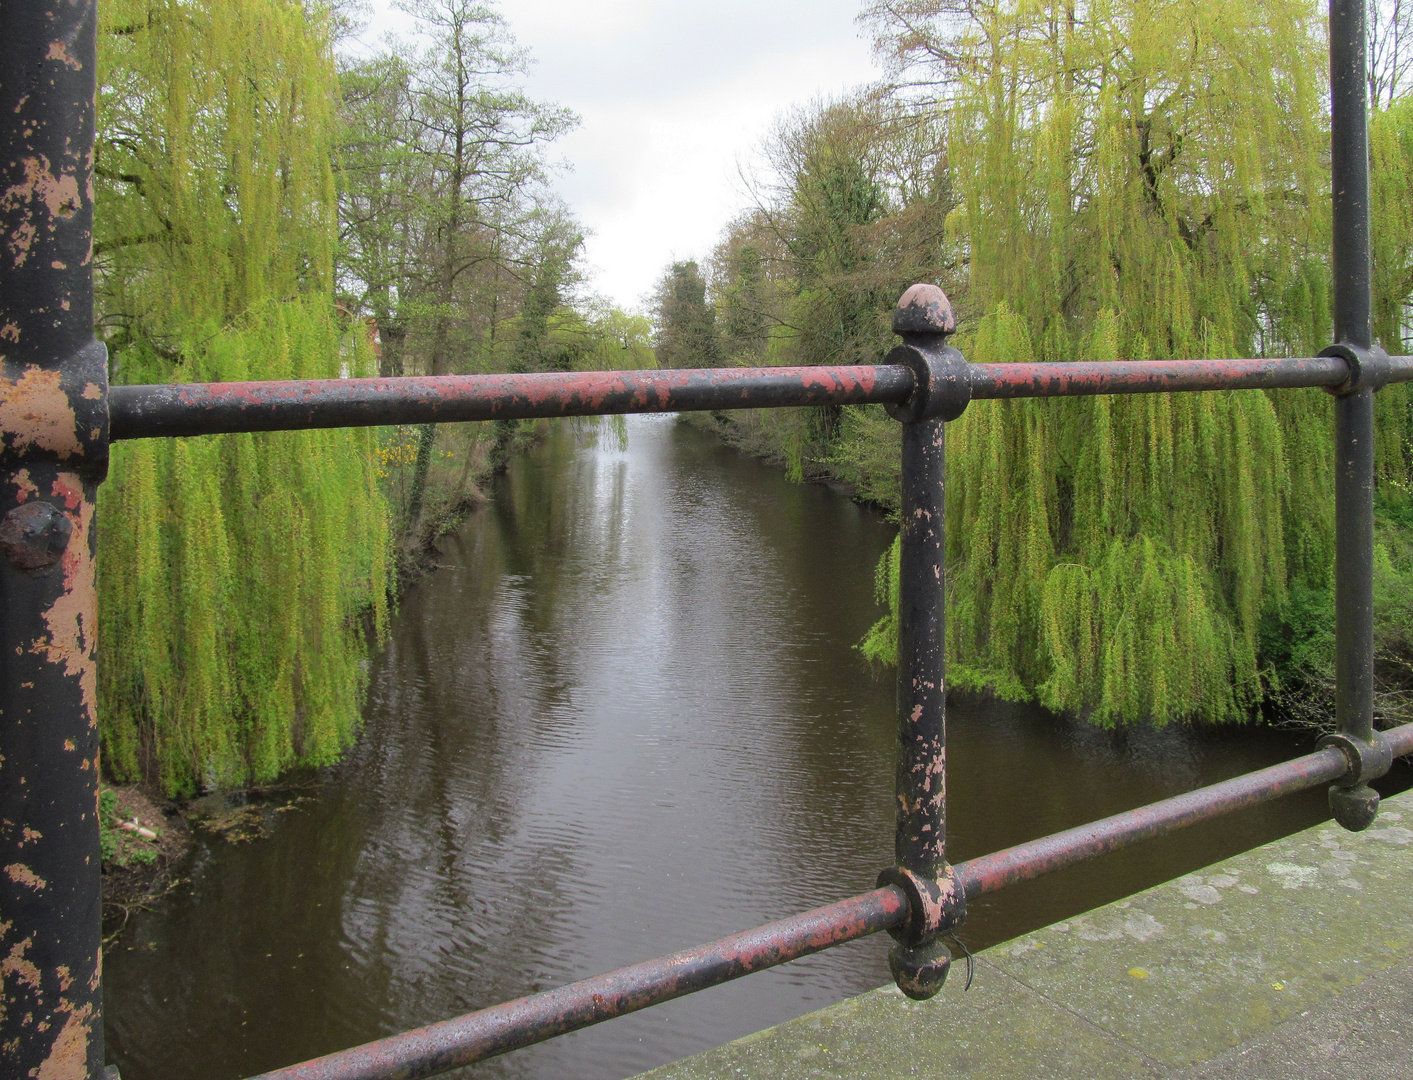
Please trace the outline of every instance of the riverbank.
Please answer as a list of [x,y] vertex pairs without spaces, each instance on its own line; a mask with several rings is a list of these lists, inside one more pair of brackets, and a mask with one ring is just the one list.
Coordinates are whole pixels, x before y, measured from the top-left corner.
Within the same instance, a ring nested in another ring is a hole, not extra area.
[[[495,424],[439,424],[421,494],[414,497],[417,427],[392,428],[380,450],[381,470],[396,528],[395,587],[399,595],[440,566],[437,539],[458,529],[472,512],[488,501],[487,489],[517,455],[524,453],[544,438],[550,421],[510,421],[505,428]],[[408,520],[414,504],[421,502],[414,521]]]
[[1413,1077],[1413,1039],[1405,1024],[1413,977],[1413,792],[1387,798],[1377,821],[1366,833],[1351,834],[1328,822],[978,953],[971,990],[964,990],[965,963],[958,961],[944,990],[929,1003],[910,1002],[891,985],[643,1075],[643,1080],[694,1080],[722,1076],[782,1080],[976,1076],[996,1080],[1042,1077],[1130,1078]]
[[105,939],[119,934],[133,913],[153,905],[179,882],[178,868],[190,845],[190,831],[180,804],[153,798],[148,792],[137,786],[103,786],[100,790],[100,820],[102,847],[102,902]]
[[[180,865],[189,848],[193,826],[235,841],[251,838],[237,820],[265,797],[292,789],[292,780],[309,771],[298,767],[272,783],[253,788],[208,792],[193,798],[168,798],[154,786],[105,784],[103,790],[111,794],[111,806],[104,814],[103,898],[105,933],[117,934],[133,912],[152,906],[181,881]],[[460,528],[471,514],[488,501],[487,489],[516,456],[523,454],[545,439],[549,421],[518,422],[497,442],[489,425],[440,425],[424,493],[424,506],[413,529],[406,524],[406,506],[412,474],[415,427],[393,429],[380,448],[380,473],[387,486],[390,506],[399,507],[400,539],[396,544],[393,583],[398,598],[442,566],[438,540]],[[366,630],[373,649],[370,618]]]
[[715,436],[730,447],[782,471],[793,481],[826,485],[846,492],[853,501],[891,521],[897,520],[896,482],[877,481],[866,487],[858,482],[859,477],[849,478],[841,474],[835,463],[801,452],[792,456],[780,437],[757,413],[690,412],[678,414],[678,421]]

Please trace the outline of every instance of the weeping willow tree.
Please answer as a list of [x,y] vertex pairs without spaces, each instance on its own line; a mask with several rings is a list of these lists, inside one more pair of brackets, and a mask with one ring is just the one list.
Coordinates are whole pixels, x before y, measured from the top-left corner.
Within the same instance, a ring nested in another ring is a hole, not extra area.
[[[267,780],[292,765],[331,763],[350,742],[359,714],[364,610],[379,631],[386,615],[388,527],[374,465],[376,444],[369,431],[318,431],[132,442],[114,446],[111,475],[101,494],[100,580],[101,724],[107,769],[119,780],[153,780],[169,793]],[[109,344],[115,382],[307,378],[372,373],[371,351],[363,335],[342,330],[332,301],[331,248],[336,228],[331,163],[336,84],[327,29],[317,12],[292,0],[111,0],[102,7],[96,255],[101,332]]]
[[[959,202],[948,224],[966,251],[971,330],[958,343],[972,361],[1056,361],[1311,354],[1329,342],[1327,126],[1323,23],[1305,0],[1140,0],[1123,3],[938,3],[919,0],[875,8],[897,63],[937,93],[921,107],[945,116],[949,161]],[[1242,392],[975,403],[949,430],[949,656],[954,686],[986,687],[1110,724],[1141,719],[1244,719],[1263,694],[1262,619],[1279,619],[1290,586],[1327,591],[1333,554],[1330,398],[1316,391]],[[1400,318],[1408,292],[1406,126],[1381,116],[1376,123],[1377,228],[1398,249],[1382,252],[1379,335],[1392,350],[1401,346]],[[1380,394],[1381,485],[1387,498],[1406,489],[1407,393],[1391,387]],[[888,617],[870,634],[865,650],[885,660],[895,650],[895,623]],[[887,563],[879,571],[880,593],[896,605],[895,569]]]

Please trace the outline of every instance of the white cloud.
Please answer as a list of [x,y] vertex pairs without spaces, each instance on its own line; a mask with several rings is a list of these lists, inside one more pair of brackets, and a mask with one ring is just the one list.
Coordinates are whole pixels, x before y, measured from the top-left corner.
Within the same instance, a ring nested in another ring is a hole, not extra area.
[[[591,234],[585,256],[594,273],[593,287],[626,308],[639,305],[671,259],[705,256],[725,223],[747,204],[738,177],[738,162],[749,160],[779,114],[814,97],[835,95],[876,77],[868,44],[855,21],[859,0],[719,0],[711,5],[645,0],[523,0],[500,6],[516,37],[535,59],[528,89],[537,97],[564,105],[581,114],[581,127],[558,144],[555,152],[573,167],[555,186]],[[377,13],[365,41],[408,24],[385,0],[376,0]]]

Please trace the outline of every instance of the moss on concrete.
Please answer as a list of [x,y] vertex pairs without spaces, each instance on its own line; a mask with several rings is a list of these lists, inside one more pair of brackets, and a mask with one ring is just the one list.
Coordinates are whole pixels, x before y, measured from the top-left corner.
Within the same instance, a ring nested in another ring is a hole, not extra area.
[[644,1080],[688,1080],[724,1076],[784,1080],[815,1078],[985,1077],[996,1080],[1042,1077],[1173,1077],[1253,1045],[1279,1042],[1281,1026],[1312,1010],[1338,1011],[1341,993],[1413,960],[1413,792],[1388,799],[1375,826],[1363,834],[1348,834],[1330,822],[980,953],[972,989],[955,977],[932,1002],[912,1003],[890,986],[646,1074]]

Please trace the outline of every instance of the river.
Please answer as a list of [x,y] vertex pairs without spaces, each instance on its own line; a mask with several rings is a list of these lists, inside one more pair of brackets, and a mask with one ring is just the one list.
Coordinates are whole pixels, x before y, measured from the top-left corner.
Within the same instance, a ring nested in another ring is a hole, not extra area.
[[[626,448],[604,429],[563,423],[497,482],[492,499],[442,544],[441,567],[404,597],[387,645],[372,659],[365,729],[356,749],[302,801],[273,800],[260,809],[267,837],[234,845],[199,833],[184,884],[155,910],[137,914],[104,958],[109,1049],[125,1080],[230,1080],[685,947],[868,889],[892,853],[892,675],[871,670],[853,646],[875,619],[873,568],[895,529],[835,488],[789,484],[780,473],[667,416],[630,419]],[[963,697],[949,706],[949,831],[959,860],[1278,761],[1308,748],[1308,740],[1275,731],[1136,730],[1118,735],[1060,721],[1036,708]],[[887,982],[886,937],[857,943],[466,1070],[475,1077],[610,1080],[701,1050]],[[1314,823],[1325,815],[1323,792],[1308,793],[975,902],[961,939],[977,949]]]

